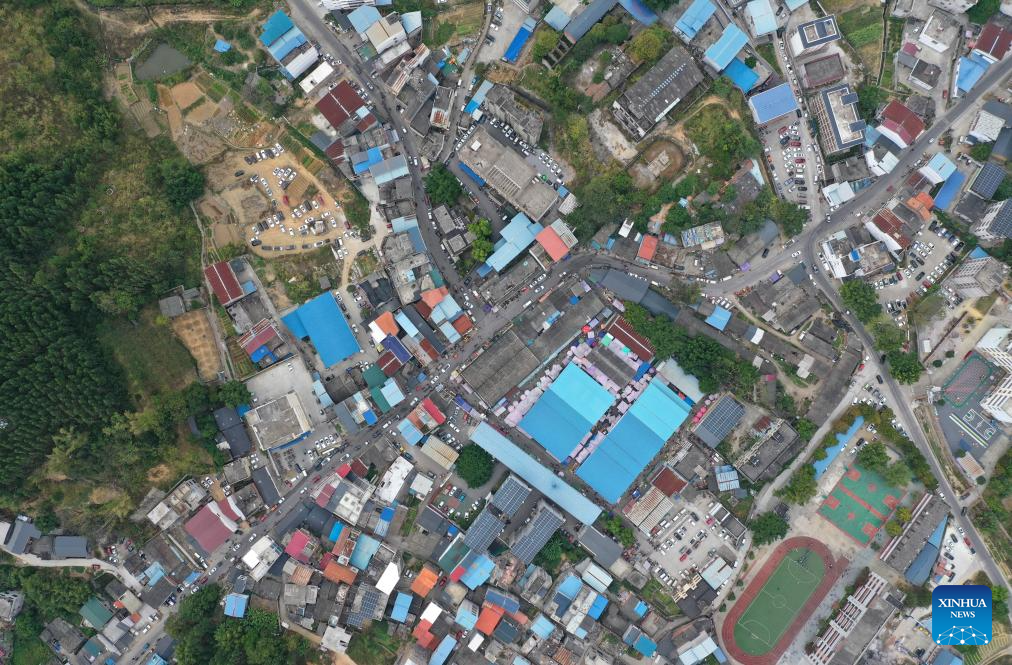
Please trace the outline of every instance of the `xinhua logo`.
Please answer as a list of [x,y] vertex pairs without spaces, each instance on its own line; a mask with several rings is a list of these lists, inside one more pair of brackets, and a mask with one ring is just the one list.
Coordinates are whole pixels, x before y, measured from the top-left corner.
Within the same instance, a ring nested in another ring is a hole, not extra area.
[[932,592],[932,629],[934,640],[938,645],[984,645],[990,642],[993,634],[992,615],[992,592],[990,587],[982,585],[938,585]]

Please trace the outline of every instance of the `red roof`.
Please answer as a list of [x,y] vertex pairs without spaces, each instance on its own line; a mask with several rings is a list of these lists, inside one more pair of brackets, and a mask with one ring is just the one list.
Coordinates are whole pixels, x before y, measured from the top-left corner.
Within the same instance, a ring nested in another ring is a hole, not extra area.
[[421,647],[428,650],[432,649],[435,645],[437,639],[435,635],[431,633],[430,629],[433,624],[429,621],[420,621],[413,631],[413,635],[416,639]]
[[327,93],[316,103],[316,107],[332,126],[336,129],[365,104],[360,97],[346,80],[342,80],[335,88]]
[[328,484],[323,486],[316,498],[316,504],[321,507],[324,507],[328,503],[336,488],[333,484]]
[[363,478],[368,474],[368,468],[358,457],[351,462],[351,469],[355,474],[357,476]]
[[429,318],[432,312],[432,308],[427,304],[423,301],[414,302],[414,306],[417,312],[424,318]]
[[637,255],[637,258],[647,261],[652,261],[656,252],[658,241],[658,237],[651,235],[644,235]]
[[536,235],[535,239],[544,249],[553,261],[559,261],[569,253],[569,249],[552,227],[546,227]]
[[336,583],[344,583],[348,585],[352,585],[357,577],[357,573],[349,567],[339,564],[334,561],[330,561],[323,571],[323,575],[326,579]]
[[903,233],[904,222],[890,210],[886,209],[881,209],[873,218],[873,223],[884,233],[889,236],[899,244],[901,248],[906,248],[911,242],[911,238]]
[[433,308],[443,301],[449,293],[449,289],[445,286],[437,288],[429,289],[420,293],[421,302],[425,303],[429,308]]
[[638,358],[645,361],[651,360],[655,354],[654,348],[648,339],[637,333],[627,321],[620,315],[607,329],[608,333],[635,353]]
[[309,561],[304,552],[310,538],[309,534],[301,529],[293,532],[289,543],[286,547],[284,551],[292,557],[300,561],[305,562]]
[[437,424],[443,424],[446,420],[445,416],[438,408],[430,398],[426,398],[422,401],[421,405],[424,409]]
[[232,532],[208,504],[202,507],[184,526],[185,531],[194,538],[203,550],[209,554],[219,547],[231,536]]
[[248,331],[241,336],[238,340],[239,345],[245,350],[248,355],[252,355],[255,351],[277,337],[278,333],[272,322],[268,319],[262,319]]
[[388,351],[380,356],[377,362],[378,367],[383,371],[384,375],[390,377],[397,373],[403,364],[392,352]]
[[363,118],[356,126],[356,129],[361,132],[365,132],[366,131],[375,125],[377,121],[375,116],[370,113]]
[[894,132],[903,140],[906,145],[910,145],[925,129],[923,121],[908,108],[898,101],[892,100],[883,110],[880,116],[882,120],[882,126]]
[[1002,60],[1007,53],[1012,43],[1012,33],[993,23],[988,23],[982,30],[976,42],[975,48],[997,60]]
[[504,612],[501,608],[491,605],[486,604],[483,607],[475,627],[476,630],[486,635],[490,635],[495,629],[502,617]]
[[680,492],[687,484],[685,480],[678,476],[673,470],[664,465],[654,477],[651,482],[659,490],[669,497],[676,493]]
[[916,57],[918,51],[918,47],[912,42],[908,42],[903,45],[901,49],[903,53]]
[[236,523],[240,522],[244,518],[233,506],[228,498],[215,502],[218,508],[224,516]]
[[431,361],[436,360],[439,356],[438,352],[432,344],[430,340],[423,338],[419,344],[420,348],[424,350],[429,357]]
[[379,329],[386,334],[396,337],[399,331],[399,327],[392,313],[388,311],[383,313],[376,318],[374,322]]
[[221,305],[226,306],[241,298],[244,294],[235,274],[230,265],[227,261],[221,261],[205,268],[204,273]]
[[452,326],[458,333],[463,334],[469,331],[473,328],[473,323],[467,315],[462,315],[453,321]]
[[335,161],[343,161],[345,157],[345,149],[342,141],[338,140],[330,144],[325,151],[326,156]]

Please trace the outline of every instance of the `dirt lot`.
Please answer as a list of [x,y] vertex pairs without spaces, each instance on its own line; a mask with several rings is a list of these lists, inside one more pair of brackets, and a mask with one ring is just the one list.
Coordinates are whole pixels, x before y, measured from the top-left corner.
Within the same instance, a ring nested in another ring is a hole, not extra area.
[[181,109],[187,109],[197,101],[203,97],[203,93],[197,85],[191,81],[187,81],[173,86],[170,90],[172,98],[176,105]]
[[617,126],[600,110],[595,110],[588,119],[596,155],[604,160],[613,158],[625,164],[635,158],[637,153],[636,148],[625,136]]
[[669,140],[665,139],[659,139],[653,143],[642,152],[637,160],[631,167],[630,171],[638,187],[645,188],[650,188],[663,181],[674,179],[683,169],[685,162],[684,155],[679,147]]
[[206,309],[200,309],[188,312],[172,320],[172,328],[174,332],[196,361],[199,375],[201,380],[208,381],[214,379],[222,369],[220,356],[216,345]]

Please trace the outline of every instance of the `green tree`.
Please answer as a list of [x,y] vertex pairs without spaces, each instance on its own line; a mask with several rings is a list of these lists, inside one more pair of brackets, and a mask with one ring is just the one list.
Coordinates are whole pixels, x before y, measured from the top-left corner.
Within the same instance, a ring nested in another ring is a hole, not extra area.
[[202,172],[182,157],[164,160],[159,166],[159,172],[161,183],[171,204],[178,209],[183,209],[192,201],[200,197],[203,193],[205,185],[205,178]]
[[901,506],[896,509],[895,514],[895,518],[903,524],[908,523],[912,517],[912,512],[910,508],[906,506]]
[[692,226],[692,221],[691,216],[687,210],[679,204],[675,203],[669,209],[665,217],[665,221],[661,229],[666,233],[675,235]]
[[557,532],[549,540],[543,548],[538,553],[535,557],[533,562],[549,571],[557,571],[561,563],[563,553],[562,538]]
[[982,142],[974,145],[970,148],[970,156],[975,160],[979,162],[986,162],[990,156],[994,146],[993,142]]
[[755,544],[760,546],[781,540],[788,533],[788,524],[786,520],[775,513],[771,512],[767,512],[760,515],[749,523],[749,527],[753,534],[753,539]]
[[463,189],[455,175],[450,172],[443,164],[436,164],[425,178],[425,187],[432,205],[445,205],[450,206],[454,205],[463,193]]
[[883,319],[872,323],[870,327],[870,332],[875,340],[875,344],[877,348],[884,352],[898,351],[906,341],[906,333],[900,328],[887,320]]
[[217,398],[225,405],[231,407],[236,407],[250,403],[252,396],[246,385],[239,381],[230,380],[217,389]]
[[857,452],[855,459],[855,463],[863,468],[880,474],[884,473],[890,464],[890,460],[885,445],[878,441],[871,441]]
[[879,108],[886,100],[886,91],[877,86],[862,83],[857,87],[858,101],[858,109],[860,117],[868,122],[873,121]]
[[892,520],[886,523],[885,528],[886,533],[891,537],[895,537],[900,535],[903,531],[903,527],[898,521]]
[[809,217],[808,213],[798,205],[789,201],[774,197],[770,206],[770,216],[781,228],[785,234],[790,237],[800,234],[803,229],[803,225],[808,221]]
[[917,356],[917,351],[912,351],[905,353],[894,351],[887,354],[889,369],[890,374],[899,382],[905,384],[911,384],[916,382],[919,378],[924,369]]
[[804,505],[817,494],[817,485],[814,466],[810,464],[804,464],[791,477],[787,484],[775,492],[776,496],[796,505]]
[[895,462],[887,467],[883,475],[884,479],[892,486],[901,488],[907,486],[911,479],[911,472],[909,467],[905,464],[901,462]]
[[882,312],[882,307],[878,300],[875,288],[860,279],[853,279],[843,283],[840,289],[840,295],[846,307],[863,323],[868,323],[877,317]]
[[531,53],[533,61],[539,61],[546,57],[557,45],[561,34],[545,25],[542,25],[538,30],[535,36],[534,43],[532,47]]
[[489,220],[485,219],[478,219],[468,225],[468,230],[476,237],[471,247],[471,256],[474,261],[478,263],[484,262],[491,254],[493,250],[493,245],[491,241],[492,230]]
[[743,158],[754,155],[759,152],[759,143],[748,131],[745,126],[726,113],[725,108],[714,105],[704,107],[687,122],[688,135],[703,155],[712,161],[711,176],[717,179],[728,179]]
[[815,423],[805,418],[800,418],[795,424],[795,429],[803,441],[809,441],[817,431],[818,427]]
[[463,447],[456,462],[456,473],[472,488],[480,487],[488,482],[491,478],[495,463],[494,458],[478,445],[470,444]]
[[658,25],[654,25],[642,31],[633,38],[628,47],[627,52],[636,62],[654,62],[660,58],[666,45],[667,30]]

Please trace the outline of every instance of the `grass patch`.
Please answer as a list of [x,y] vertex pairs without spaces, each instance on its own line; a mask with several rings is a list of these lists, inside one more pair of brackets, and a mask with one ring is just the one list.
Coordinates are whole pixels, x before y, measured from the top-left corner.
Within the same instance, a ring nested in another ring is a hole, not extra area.
[[359,665],[392,665],[397,662],[397,655],[401,642],[388,633],[388,625],[386,621],[373,622],[367,630],[353,634],[348,646],[347,655]]
[[644,586],[640,593],[646,602],[665,617],[671,619],[682,613],[672,596],[662,583],[655,579],[650,579]]
[[783,73],[775,53],[774,47],[772,43],[767,43],[756,47],[756,50],[759,54],[773,69],[776,73],[782,76]]
[[408,537],[411,533],[414,527],[414,523],[417,518],[419,510],[419,503],[408,508],[408,510],[400,529],[400,533],[402,537]]
[[859,56],[869,70],[874,71],[878,70],[882,40],[884,35],[883,20],[881,10],[877,7],[863,6],[845,12],[837,16],[840,29],[844,37],[857,51]]
[[130,393],[135,400],[142,401],[147,396],[181,388],[196,379],[193,360],[180,342],[176,340],[167,326],[155,322],[156,316],[153,307],[144,310],[136,323],[121,319],[114,319],[104,322],[99,331],[99,338],[122,368],[125,374]]
[[993,293],[978,299],[974,302],[973,307],[977,312],[981,316],[985,315],[991,308],[994,304],[998,297],[998,293]]

